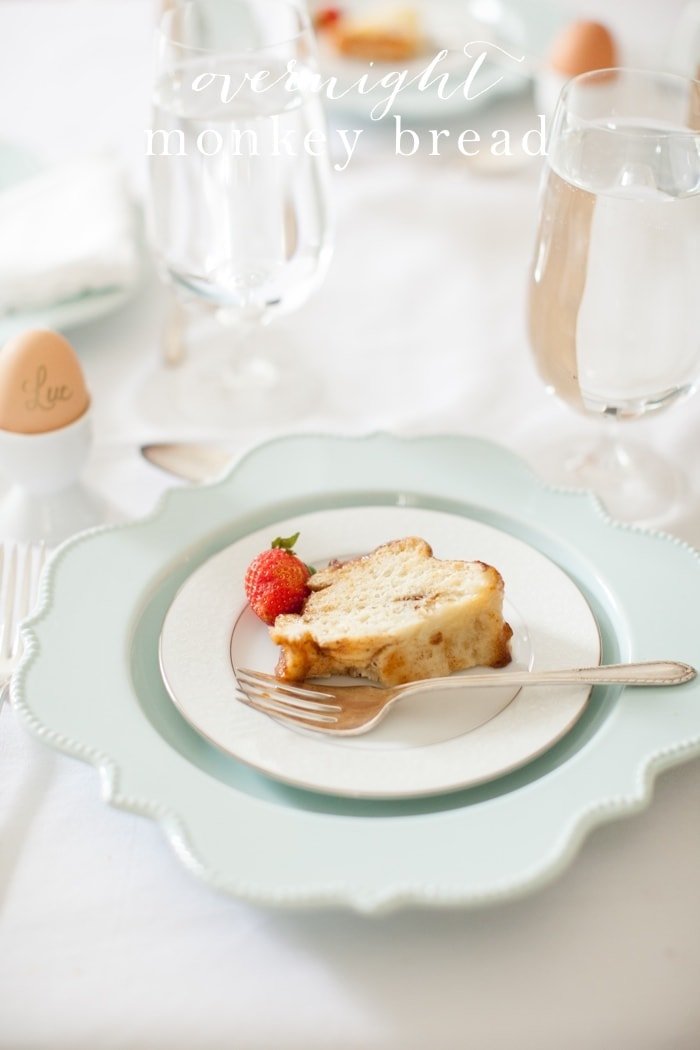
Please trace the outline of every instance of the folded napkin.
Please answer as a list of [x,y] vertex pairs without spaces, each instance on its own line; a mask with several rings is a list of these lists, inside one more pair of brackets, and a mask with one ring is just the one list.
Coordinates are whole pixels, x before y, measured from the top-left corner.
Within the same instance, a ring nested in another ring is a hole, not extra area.
[[105,157],[88,157],[51,168],[0,193],[0,314],[33,310],[73,298],[87,292],[129,287],[136,281],[139,263],[134,233],[133,208],[117,166]]

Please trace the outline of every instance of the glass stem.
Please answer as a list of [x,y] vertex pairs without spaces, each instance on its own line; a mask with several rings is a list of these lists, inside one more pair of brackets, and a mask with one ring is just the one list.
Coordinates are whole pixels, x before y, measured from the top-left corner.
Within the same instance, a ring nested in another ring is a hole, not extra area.
[[253,306],[244,311],[222,308],[216,311],[216,319],[220,322],[226,342],[225,356],[220,366],[220,382],[225,389],[236,392],[245,391],[264,391],[275,385],[278,378],[278,369],[271,357],[260,345],[260,336],[268,321],[266,306]]
[[632,458],[628,449],[622,431],[625,424],[616,416],[610,416],[604,420],[595,454],[599,462],[601,469],[611,476],[618,476],[625,477],[632,468]]

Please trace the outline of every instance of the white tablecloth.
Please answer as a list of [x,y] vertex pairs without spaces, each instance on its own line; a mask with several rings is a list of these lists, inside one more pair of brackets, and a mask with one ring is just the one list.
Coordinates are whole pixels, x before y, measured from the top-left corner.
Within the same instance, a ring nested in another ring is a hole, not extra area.
[[[520,901],[473,912],[404,912],[376,920],[340,913],[285,913],[255,908],[215,894],[181,868],[155,824],[104,806],[94,769],[48,750],[24,732],[7,708],[0,719],[0,1047],[71,1048],[302,1050],[459,1048],[692,1050],[700,1042],[700,893],[700,761],[691,761],[659,777],[648,809],[591,833],[573,863],[549,887]],[[312,413],[282,428],[274,418],[228,435],[237,450],[283,429],[366,431],[381,427],[406,432],[454,431],[489,436],[527,454],[544,432],[556,441],[589,427],[546,396],[530,362],[523,321],[524,280],[533,230],[537,169],[503,179],[477,177],[455,158],[401,160],[390,157],[380,146],[363,154],[336,182],[339,218],[336,256],[324,289],[279,332],[301,342],[325,389]],[[55,160],[81,149],[110,146],[122,157],[137,188],[143,185],[142,129],[147,126],[151,4],[138,0],[7,1],[0,6],[0,132]],[[217,436],[177,416],[158,366],[157,339],[162,300],[151,278],[129,307],[72,333],[93,390],[98,437],[91,475],[129,514],[147,511],[169,481],[139,461],[133,446],[147,438]],[[666,527],[700,546],[699,402],[691,401],[637,429],[689,471],[691,494]],[[650,59],[662,53],[677,3],[618,3],[614,18]],[[603,13],[607,4],[579,5]]]

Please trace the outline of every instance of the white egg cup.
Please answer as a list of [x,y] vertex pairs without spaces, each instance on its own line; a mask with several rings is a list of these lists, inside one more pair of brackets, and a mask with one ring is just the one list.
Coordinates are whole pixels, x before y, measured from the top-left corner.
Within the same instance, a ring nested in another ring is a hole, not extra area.
[[0,429],[0,472],[12,485],[0,502],[0,541],[10,539],[22,542],[44,541],[52,547],[76,533],[110,519],[109,509],[102,499],[87,489],[81,481],[81,476],[89,458],[92,446],[92,419],[89,407],[76,421],[56,430],[35,434],[21,434]]

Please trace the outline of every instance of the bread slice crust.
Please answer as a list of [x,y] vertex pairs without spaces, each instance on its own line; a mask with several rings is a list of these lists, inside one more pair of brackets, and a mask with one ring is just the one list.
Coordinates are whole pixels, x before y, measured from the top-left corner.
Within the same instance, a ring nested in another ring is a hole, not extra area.
[[480,561],[463,561],[436,559],[428,542],[418,537],[407,537],[390,542],[359,558],[333,563],[313,575],[309,581],[311,592],[300,615],[280,615],[270,629],[271,639],[282,648],[275,674],[292,682],[306,678],[337,675],[360,676],[387,686],[448,674],[475,666],[505,667],[510,661],[511,627],[503,620],[504,581],[495,568]]

